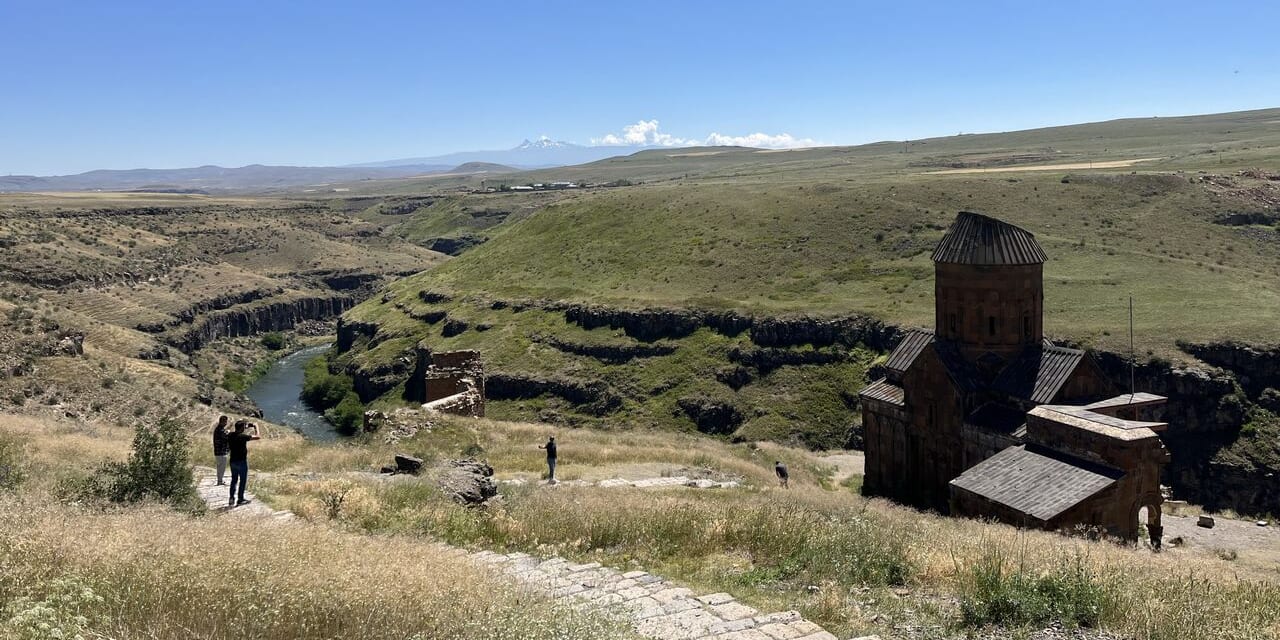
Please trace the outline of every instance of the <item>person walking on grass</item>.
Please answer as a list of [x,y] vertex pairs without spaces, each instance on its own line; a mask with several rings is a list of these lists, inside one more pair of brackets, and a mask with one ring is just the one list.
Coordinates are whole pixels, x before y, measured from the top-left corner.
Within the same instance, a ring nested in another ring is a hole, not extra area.
[[216,463],[216,485],[221,486],[225,485],[224,478],[228,462],[229,444],[227,428],[229,419],[226,415],[221,415],[213,432],[213,452]]
[[[247,446],[248,442],[261,439],[257,425],[251,425],[242,419],[235,423],[234,432],[228,435],[231,478],[228,507],[232,507],[250,503],[245,497],[248,475]],[[246,431],[251,427],[252,433]]]
[[553,485],[557,483],[555,476],[557,457],[557,447],[555,437],[551,436],[545,445],[539,445],[539,449],[545,449],[548,468],[548,483]]
[[789,472],[786,465],[780,461],[775,461],[775,473],[779,481],[782,488],[789,488]]

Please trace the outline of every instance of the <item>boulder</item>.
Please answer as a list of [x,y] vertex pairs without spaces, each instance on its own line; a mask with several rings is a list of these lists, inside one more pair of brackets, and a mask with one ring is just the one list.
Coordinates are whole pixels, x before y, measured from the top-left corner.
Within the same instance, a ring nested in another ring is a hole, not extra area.
[[59,351],[65,355],[76,356],[80,356],[84,354],[84,350],[83,346],[84,338],[84,334],[69,334],[61,338],[58,347]]
[[1215,520],[1212,516],[1204,515],[1200,515],[1197,521],[1197,526],[1205,528],[1213,528],[1215,525]]
[[420,471],[423,464],[423,459],[403,454],[395,454],[396,473],[401,473],[416,474]]
[[497,487],[493,477],[493,470],[490,465],[482,461],[469,459],[450,460],[439,467],[436,473],[436,481],[440,488],[457,503],[466,506],[480,506],[497,495]]

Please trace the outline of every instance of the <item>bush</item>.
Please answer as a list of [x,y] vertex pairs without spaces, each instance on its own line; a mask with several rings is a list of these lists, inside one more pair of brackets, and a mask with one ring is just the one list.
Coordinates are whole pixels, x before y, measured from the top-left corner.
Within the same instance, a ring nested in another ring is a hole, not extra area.
[[131,453],[126,463],[114,462],[103,464],[82,490],[90,496],[120,503],[133,503],[148,499],[160,500],[178,508],[195,509],[203,504],[195,489],[191,461],[190,445],[186,425],[173,418],[164,418],[153,425],[140,425],[134,436]]
[[331,374],[328,369],[328,362],[326,356],[318,356],[307,363],[304,369],[304,378],[302,394],[302,399],[315,410],[322,411],[335,407],[345,399],[347,395],[354,393],[354,382],[350,376]]
[[26,458],[24,442],[15,436],[0,432],[0,491],[13,491],[26,479],[25,462]]
[[232,369],[224,372],[223,379],[221,385],[223,388],[234,393],[242,393],[247,389],[249,382],[247,377],[244,371]]
[[266,348],[274,351],[282,349],[286,344],[286,338],[281,332],[271,332],[263,335],[260,339],[260,343]]
[[362,428],[363,422],[364,406],[354,392],[348,392],[338,404],[324,412],[324,417],[342,433],[348,435],[354,434]]
[[1055,621],[1071,625],[1095,627],[1107,611],[1115,608],[1117,600],[1114,588],[1100,581],[1081,556],[1063,557],[1051,571],[1034,575],[1021,562],[1015,567],[1002,551],[991,549],[969,568],[961,599],[961,610],[964,623],[971,625],[999,624],[1011,626],[1040,625]]

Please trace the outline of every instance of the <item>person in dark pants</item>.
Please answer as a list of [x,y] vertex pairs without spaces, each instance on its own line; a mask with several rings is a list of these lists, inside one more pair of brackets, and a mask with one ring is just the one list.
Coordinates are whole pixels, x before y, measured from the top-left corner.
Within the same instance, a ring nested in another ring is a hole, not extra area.
[[221,415],[213,432],[213,451],[216,462],[216,483],[219,487],[225,485],[224,479],[227,468],[229,449],[229,445],[227,428],[229,419],[226,415]]
[[546,450],[546,456],[549,472],[548,476],[549,480],[549,484],[556,484],[555,474],[557,458],[557,447],[555,437],[549,437],[548,442],[544,445],[538,447]]
[[[229,500],[228,506],[232,507],[246,504],[250,501],[244,499],[248,476],[247,444],[251,441],[260,439],[259,430],[256,425],[249,425],[244,419],[235,423],[234,432],[228,435],[231,478]],[[253,431],[252,434],[246,430],[251,427]]]

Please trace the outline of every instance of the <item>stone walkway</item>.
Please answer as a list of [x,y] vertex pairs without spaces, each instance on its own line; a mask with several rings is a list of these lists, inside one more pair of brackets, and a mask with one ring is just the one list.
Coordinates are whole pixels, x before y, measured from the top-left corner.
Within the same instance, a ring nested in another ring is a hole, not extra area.
[[[240,517],[261,517],[280,522],[293,520],[296,516],[292,512],[274,510],[264,503],[257,501],[251,492],[246,491],[246,497],[252,501],[248,504],[232,507],[228,504],[230,487],[216,485],[216,471],[212,468],[196,466],[195,471],[197,491],[210,511]],[[249,486],[252,486],[256,475],[251,471]],[[229,483],[230,475],[228,470],[225,480]]]
[[[472,561],[492,569],[531,591],[583,610],[594,611],[629,622],[641,636],[663,640],[838,640],[835,636],[793,611],[765,614],[739,602],[729,593],[717,593],[699,596],[692,591],[642,571],[622,572],[604,567],[597,563],[576,564],[562,558],[541,559],[522,553],[499,554],[488,550],[464,554]],[[211,511],[237,517],[259,517],[282,523],[296,520],[292,512],[274,510],[255,500],[246,505],[230,508],[227,504],[229,487],[217,486],[213,468],[196,467],[197,489]],[[660,478],[663,484],[643,486],[678,486],[690,482],[689,477]]]
[[541,559],[522,553],[501,554],[481,550],[469,556],[475,560],[492,565],[521,584],[560,601],[570,601],[577,607],[601,611],[630,621],[637,632],[646,637],[665,640],[836,640],[835,636],[793,611],[765,614],[739,602],[730,594],[720,593],[698,596],[692,591],[642,571],[622,572],[603,567],[598,563],[575,564],[561,558]]
[[[718,481],[705,478],[692,478],[681,475],[635,479],[612,478],[598,481],[576,480],[558,481],[555,486],[568,487],[591,487],[612,488],[623,487],[648,488],[675,487],[679,486],[702,489],[723,488],[735,488],[741,486],[739,482],[731,480],[727,481]],[[515,485],[522,485],[531,484],[528,480],[521,478],[500,480],[500,484]],[[536,484],[547,486],[547,481],[541,480]]]

